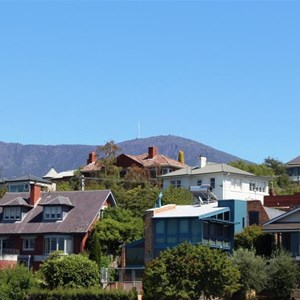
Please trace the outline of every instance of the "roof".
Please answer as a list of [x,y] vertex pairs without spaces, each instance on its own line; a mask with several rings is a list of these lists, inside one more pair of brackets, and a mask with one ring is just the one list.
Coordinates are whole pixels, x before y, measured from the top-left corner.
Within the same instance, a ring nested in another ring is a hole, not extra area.
[[21,176],[8,179],[5,179],[5,183],[22,182],[20,181],[29,182],[36,183],[34,182],[40,183],[51,184],[51,181],[45,179],[31,174],[26,174],[28,175],[23,175]]
[[93,162],[92,162],[88,164],[80,169],[80,172],[84,173],[89,172],[93,172],[100,171],[102,169],[102,165],[97,161]]
[[32,207],[32,205],[29,205],[29,201],[25,201],[28,199],[25,199],[19,196],[16,197],[9,201],[4,203],[2,203],[1,201],[0,206],[19,206]]
[[229,211],[229,207],[218,207],[218,203],[216,202],[212,202],[214,203],[205,204],[201,206],[197,205],[177,205],[172,209],[161,212],[154,214],[153,218],[171,218],[192,217],[199,217],[199,219],[206,218],[212,215],[227,211]]
[[143,153],[145,154],[137,155],[122,154],[120,155],[126,156],[137,163],[141,165],[145,168],[149,168],[157,166],[171,166],[177,168],[182,168],[186,165],[180,162],[161,154],[156,154],[153,158],[149,158],[149,154],[147,153]]
[[59,179],[67,177],[73,177],[76,170],[70,170],[57,173],[54,168],[51,168],[47,174],[42,177],[44,178],[55,179]]
[[[12,223],[0,222],[0,234],[27,234],[66,233],[70,234],[74,233],[86,233],[90,228],[99,215],[99,211],[100,211],[107,199],[112,205],[116,205],[115,200],[110,190],[93,190],[95,191],[90,191],[46,192],[41,192],[41,198],[38,204],[27,213],[22,221],[17,221]],[[73,205],[63,220],[59,221],[42,221],[43,206],[47,205],[57,205],[60,201],[63,205],[67,203]],[[5,206],[17,197],[21,198],[28,203],[29,199],[29,193],[6,193],[0,201],[0,205]],[[1,206],[0,210],[0,217],[2,221],[3,209]]]
[[264,209],[270,220],[279,216],[287,212],[285,211],[284,211],[277,209],[264,206]]
[[197,167],[191,168],[193,167],[185,166],[183,169],[177,170],[161,176],[160,177],[164,178],[176,176],[193,175],[197,175],[215,173],[230,173],[242,175],[246,176],[250,176],[257,177],[253,174],[245,171],[231,166],[223,163],[217,164],[219,163],[216,163],[208,162],[204,167],[200,168],[201,167]]
[[297,157],[293,159],[288,162],[287,163],[288,166],[295,165],[300,165],[300,156],[297,156]]

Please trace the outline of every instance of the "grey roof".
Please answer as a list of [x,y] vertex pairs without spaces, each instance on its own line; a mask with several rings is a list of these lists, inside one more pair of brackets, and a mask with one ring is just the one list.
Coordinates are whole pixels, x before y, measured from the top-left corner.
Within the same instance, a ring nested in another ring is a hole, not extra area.
[[220,163],[220,164],[208,162],[204,167],[200,168],[201,167],[196,167],[192,168],[187,166],[182,169],[162,175],[161,178],[166,178],[174,176],[181,176],[188,175],[192,176],[193,175],[197,175],[215,173],[231,173],[249,176],[256,176],[253,174],[245,171],[231,166],[223,163]]
[[[96,190],[94,191],[82,191],[60,192],[43,192],[38,205],[28,211],[22,221],[17,221],[12,223],[8,222],[0,222],[0,234],[35,234],[58,233],[86,233],[99,215],[99,211],[107,199],[112,205],[116,205],[115,200],[110,190]],[[65,198],[69,199],[73,206],[69,211],[64,219],[60,221],[43,221],[42,217],[43,213],[43,206],[51,201],[66,200]],[[18,196],[22,198],[27,202],[29,201],[29,193],[6,193],[0,201],[1,205],[9,203]],[[3,220],[3,208],[1,207],[0,210],[0,220]]]
[[264,206],[265,211],[267,214],[270,220],[279,216],[287,212],[285,211],[284,211],[277,209],[269,207]]
[[23,175],[18,177],[14,177],[9,179],[5,179],[4,183],[16,182],[25,181],[42,183],[51,184],[51,181],[45,179],[31,174],[26,174],[28,175]]
[[73,206],[73,205],[70,200],[69,197],[59,195],[56,197],[55,198],[51,197],[51,196],[50,192],[48,197],[47,195],[45,202],[38,204],[42,206],[53,205],[60,205],[69,206]]
[[23,198],[19,196],[16,197],[9,201],[4,203],[0,202],[0,206],[22,206],[31,207],[33,206],[29,205],[29,201],[28,200]]

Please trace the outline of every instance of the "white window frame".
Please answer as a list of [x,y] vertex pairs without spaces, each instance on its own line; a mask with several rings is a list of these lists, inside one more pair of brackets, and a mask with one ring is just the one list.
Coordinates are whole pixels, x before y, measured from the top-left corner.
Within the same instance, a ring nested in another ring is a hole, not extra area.
[[9,207],[4,207],[3,216],[3,220],[6,221],[14,221],[21,220],[22,218],[22,214],[21,207],[13,206],[7,206]]
[[[44,236],[44,254],[49,254],[55,251],[62,251],[66,254],[72,254],[73,252],[73,238],[72,236],[64,235],[46,235],[48,236]],[[63,247],[60,246],[62,246],[61,242],[63,242]]]
[[31,251],[35,249],[35,237],[25,237],[23,238],[22,247],[24,251]]
[[52,205],[54,206],[44,206],[43,213],[43,215],[45,220],[62,220],[63,218],[63,213],[62,206],[58,205],[56,206]]
[[177,188],[181,188],[181,180],[171,180],[170,183],[173,187]]

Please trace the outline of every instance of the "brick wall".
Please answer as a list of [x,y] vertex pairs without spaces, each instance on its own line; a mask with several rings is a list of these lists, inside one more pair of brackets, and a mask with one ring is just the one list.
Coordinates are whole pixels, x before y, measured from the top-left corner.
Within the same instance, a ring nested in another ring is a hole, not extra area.
[[0,270],[3,269],[5,269],[13,267],[17,265],[17,261],[13,260],[0,260]]
[[264,199],[264,205],[268,207],[279,208],[283,207],[286,208],[286,207],[291,208],[296,206],[300,206],[300,193],[296,193],[293,195],[281,195],[275,196],[277,195],[271,196],[265,196]]
[[268,221],[269,221],[269,218],[260,200],[250,200],[252,201],[247,201],[247,215],[248,213],[247,220],[247,226],[249,226],[249,212],[254,211],[259,213],[259,224],[257,225],[261,226]]

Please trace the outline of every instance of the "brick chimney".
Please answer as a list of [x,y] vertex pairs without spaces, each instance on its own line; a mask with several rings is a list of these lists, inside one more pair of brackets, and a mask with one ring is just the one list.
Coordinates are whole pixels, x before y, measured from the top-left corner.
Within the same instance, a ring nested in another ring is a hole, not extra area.
[[97,158],[96,152],[90,152],[89,154],[89,158],[87,160],[87,164],[89,164],[95,162],[96,162]]
[[148,148],[148,158],[154,158],[158,153],[157,147],[151,146],[149,147]]
[[30,199],[29,204],[33,206],[35,206],[36,203],[40,200],[41,196],[41,186],[34,184],[30,184]]

